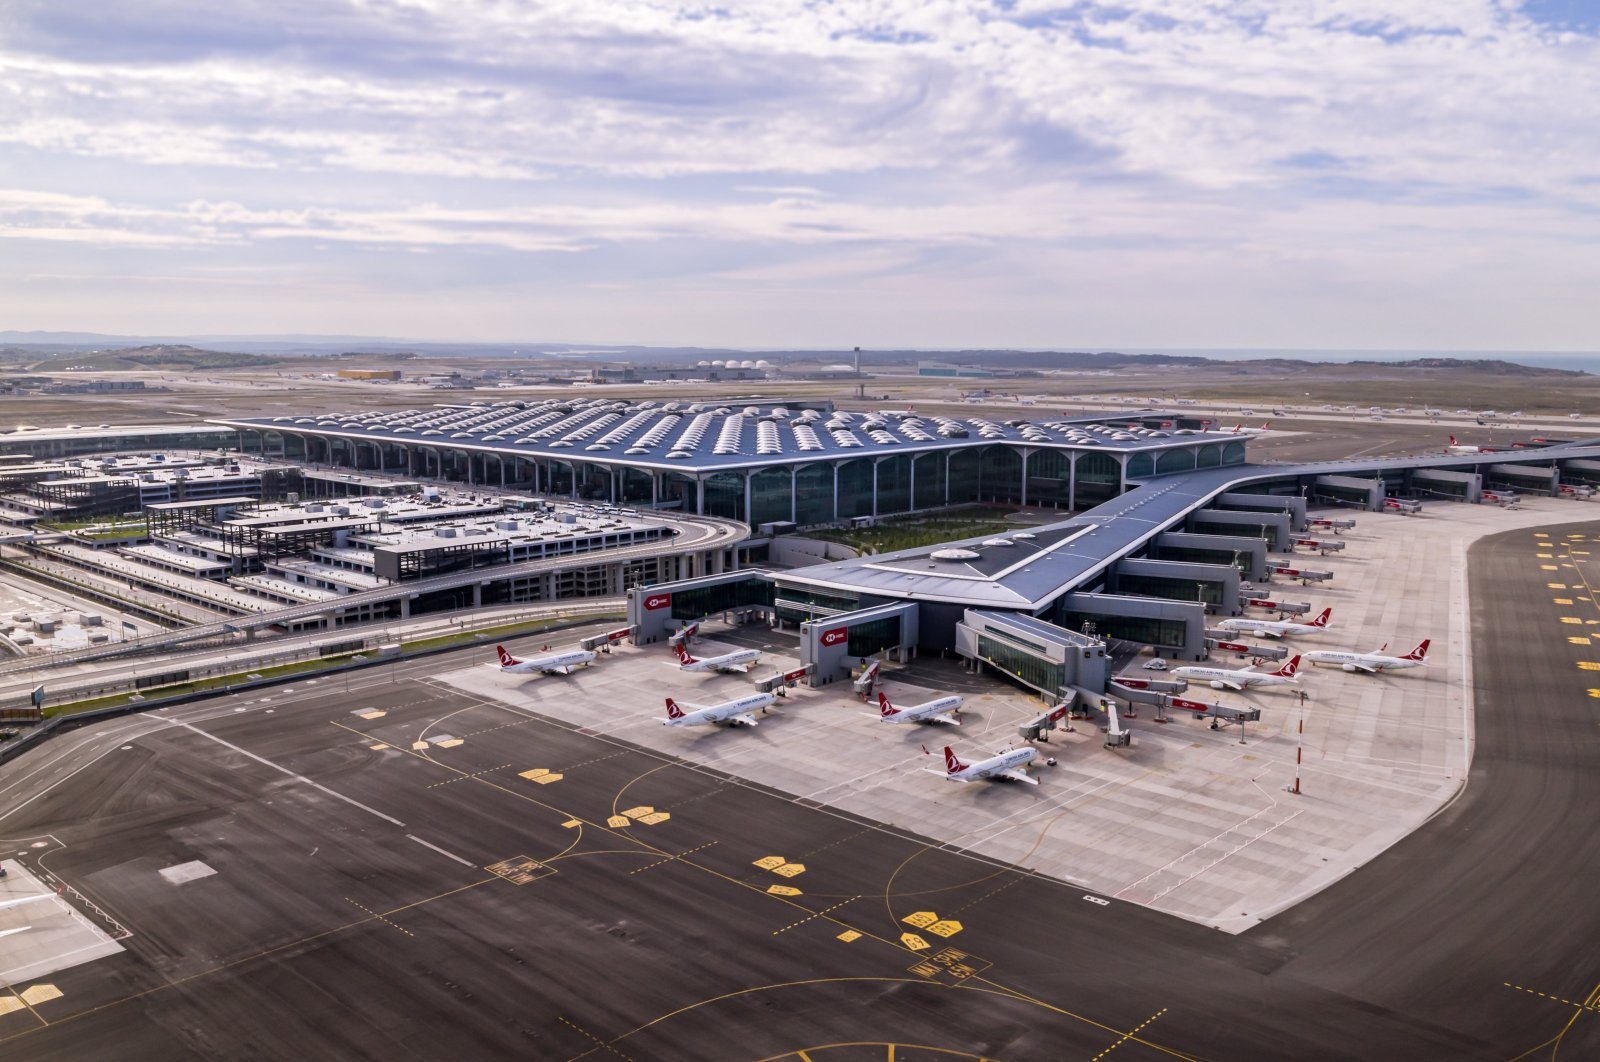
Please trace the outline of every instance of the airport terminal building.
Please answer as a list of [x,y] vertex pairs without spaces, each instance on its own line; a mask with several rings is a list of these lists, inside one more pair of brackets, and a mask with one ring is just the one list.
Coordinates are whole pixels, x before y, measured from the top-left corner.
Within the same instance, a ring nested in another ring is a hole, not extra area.
[[1139,481],[1246,462],[1246,440],[1242,436],[1205,430],[1201,421],[1172,414],[1146,413],[999,419],[836,411],[826,402],[787,407],[567,400],[436,407],[399,412],[223,421],[239,432],[239,446],[248,452],[350,468],[452,480],[621,505],[666,508],[742,521],[756,528],[776,522],[812,526],[990,500],[1079,511],[1106,502]]

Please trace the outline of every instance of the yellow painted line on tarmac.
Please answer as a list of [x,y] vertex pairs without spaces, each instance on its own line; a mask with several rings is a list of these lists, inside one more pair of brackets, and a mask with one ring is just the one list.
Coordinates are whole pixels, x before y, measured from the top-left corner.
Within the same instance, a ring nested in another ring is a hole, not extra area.
[[1574,600],[1572,598],[1560,597],[1552,598],[1554,604],[1559,605],[1564,605],[1569,606],[1574,604]]

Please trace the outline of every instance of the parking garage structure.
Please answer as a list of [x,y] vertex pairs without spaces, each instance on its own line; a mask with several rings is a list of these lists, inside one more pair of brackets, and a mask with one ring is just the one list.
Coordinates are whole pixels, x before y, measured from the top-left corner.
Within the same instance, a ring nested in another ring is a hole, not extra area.
[[754,527],[781,522],[813,526],[983,502],[1002,502],[1076,510],[1102,503],[1141,481],[1245,462],[1247,442],[1237,435],[1174,426],[1178,420],[1148,411],[1088,417],[988,418],[838,411],[817,408],[570,401],[437,407],[399,412],[218,421],[239,431],[239,445],[247,451],[358,470],[373,470],[641,507],[670,508],[745,522]]

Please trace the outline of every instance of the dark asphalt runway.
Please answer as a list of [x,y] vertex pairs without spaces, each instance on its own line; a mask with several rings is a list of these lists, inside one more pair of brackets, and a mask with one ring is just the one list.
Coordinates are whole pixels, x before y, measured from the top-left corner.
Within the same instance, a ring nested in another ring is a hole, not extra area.
[[[1546,583],[1583,584],[1585,557],[1536,560],[1531,531],[1485,541],[1472,552],[1479,699],[1473,779],[1464,796],[1420,832],[1321,895],[1237,938],[931,846],[923,841],[432,685],[429,660],[363,674],[349,694],[334,680],[271,693],[271,705],[221,699],[141,718],[159,728],[73,753],[80,774],[41,773],[57,787],[0,822],[7,853],[45,836],[49,846],[31,857],[134,930],[124,954],[50,976],[62,998],[0,1016],[0,1040],[10,1058],[265,1058],[808,1059],[825,1062],[895,1059],[1483,1059],[1600,1057],[1600,1013],[1584,1006],[1600,985],[1600,927],[1590,884],[1600,853],[1587,819],[1600,783],[1592,764],[1600,679],[1576,666],[1600,650],[1569,643],[1600,615],[1584,589],[1556,607]],[[175,887],[155,871],[193,859],[217,874]],[[915,924],[923,911],[960,926],[946,938]],[[784,875],[762,865],[772,855],[805,869]],[[562,776],[543,785],[523,774],[539,768]],[[463,744],[411,748],[443,734]]]

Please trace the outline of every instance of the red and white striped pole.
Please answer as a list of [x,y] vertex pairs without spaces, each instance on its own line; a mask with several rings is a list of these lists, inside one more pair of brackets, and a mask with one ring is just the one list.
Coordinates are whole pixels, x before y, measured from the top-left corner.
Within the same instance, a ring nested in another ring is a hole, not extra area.
[[1303,716],[1299,721],[1297,729],[1296,770],[1292,792],[1296,795],[1300,794],[1303,730]]

